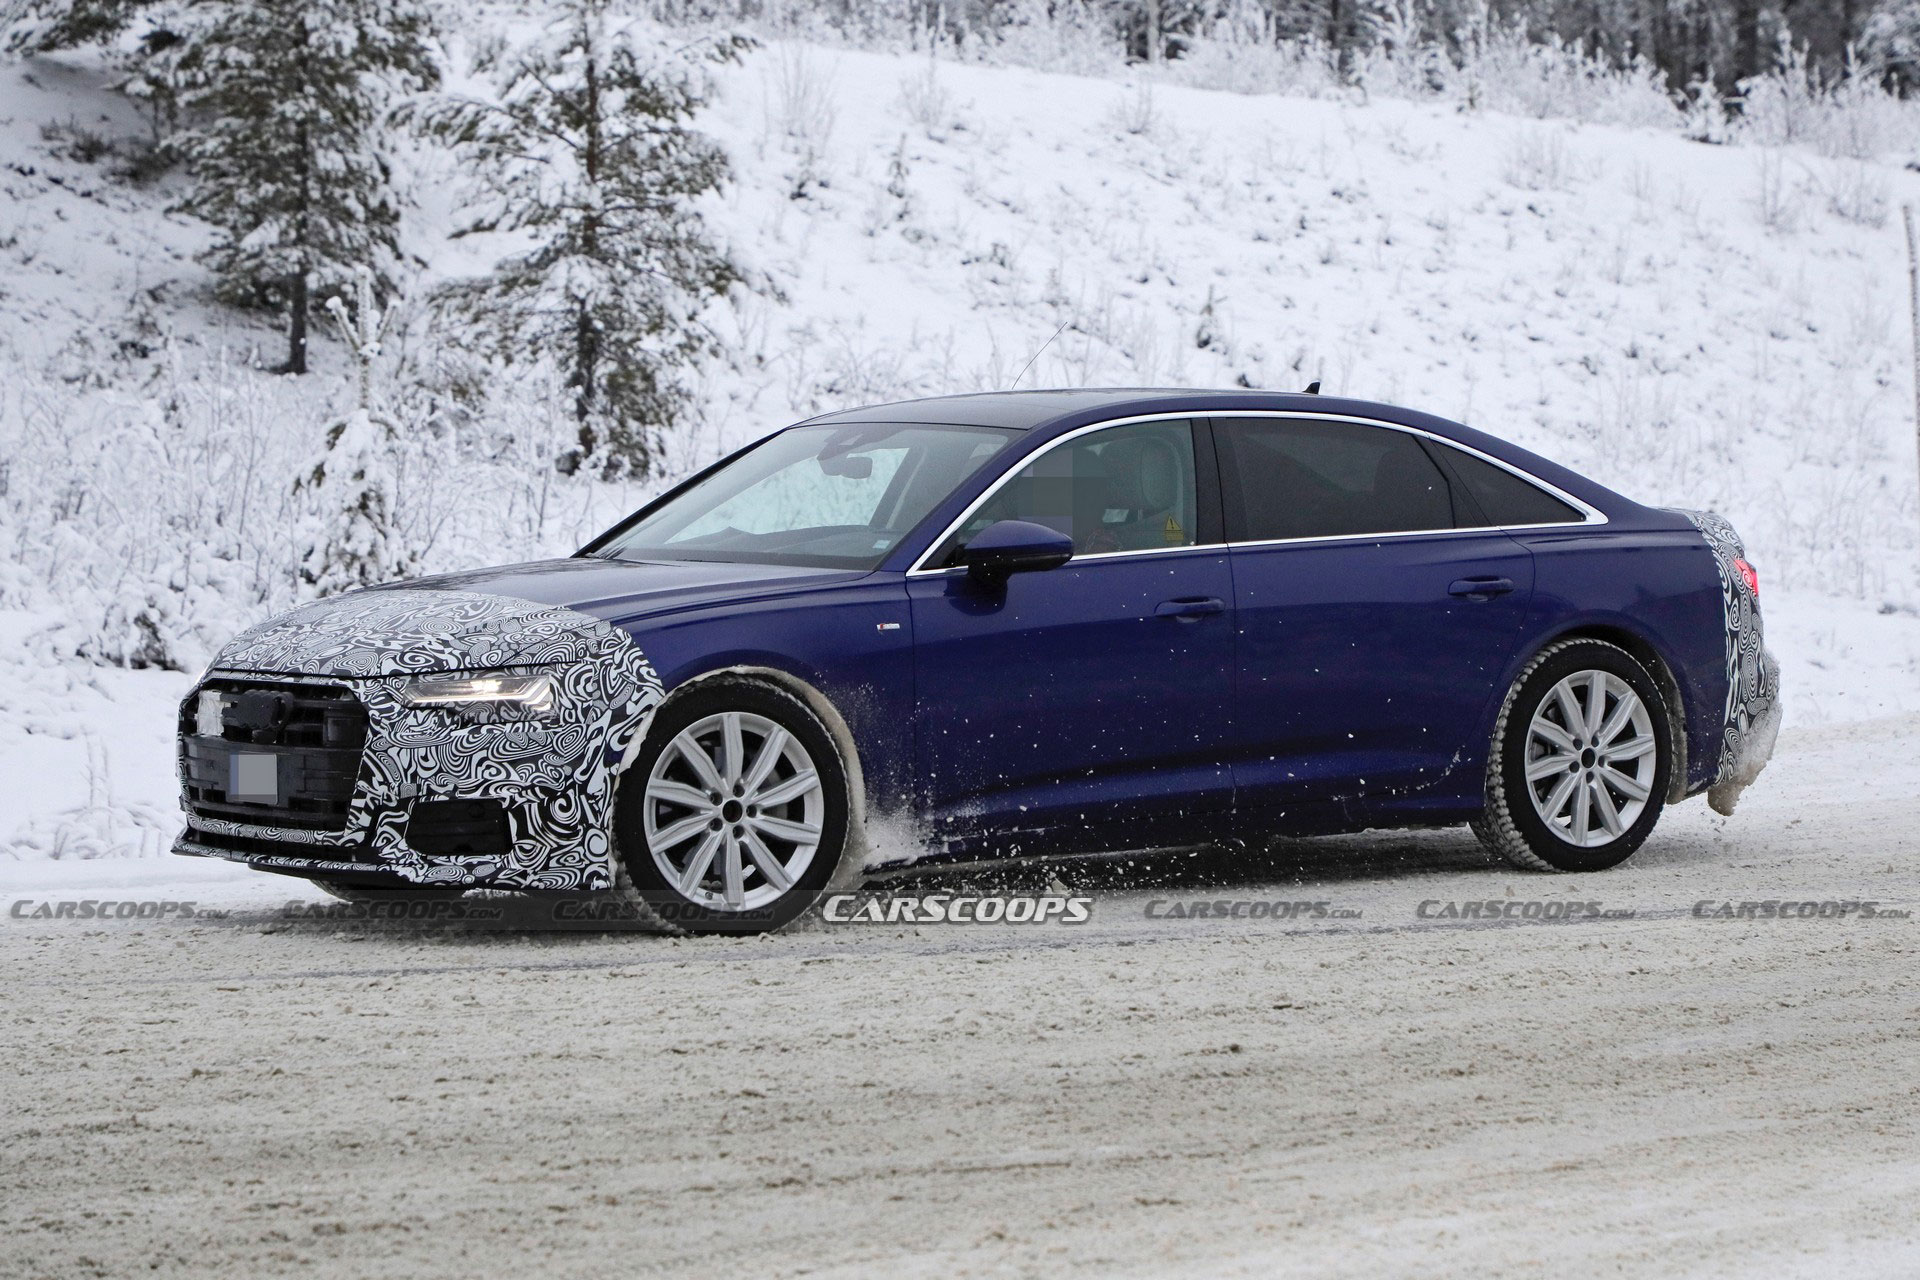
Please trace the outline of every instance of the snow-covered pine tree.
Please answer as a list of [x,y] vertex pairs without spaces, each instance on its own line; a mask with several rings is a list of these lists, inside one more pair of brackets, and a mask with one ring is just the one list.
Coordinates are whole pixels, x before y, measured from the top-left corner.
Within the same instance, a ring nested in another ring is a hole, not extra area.
[[205,255],[228,301],[286,310],[289,332],[287,372],[305,373],[309,298],[333,294],[350,283],[358,266],[371,264],[384,286],[396,257],[397,203],[381,141],[391,90],[437,84],[428,10],[415,0],[195,0],[182,46],[173,57],[177,102],[188,125],[170,143],[190,164],[195,183],[179,207],[216,225],[223,235]]
[[4,27],[4,38],[0,38],[0,48],[10,52],[42,53],[110,39],[126,28],[136,13],[152,4],[155,0],[14,0],[10,3],[0,3],[0,27]]
[[444,98],[419,111],[427,130],[463,148],[480,187],[467,231],[527,232],[534,247],[501,260],[489,275],[453,287],[445,301],[504,360],[550,359],[566,375],[578,440],[555,461],[568,473],[585,463],[607,474],[647,474],[655,464],[658,436],[687,411],[686,372],[721,349],[701,312],[748,280],[746,271],[711,240],[696,201],[719,188],[730,172],[722,149],[687,126],[708,92],[702,59],[729,60],[747,43],[740,37],[698,42],[695,53],[651,21],[621,12],[611,0],[569,0],[543,34],[480,67],[494,79],[493,99]]
[[337,295],[327,298],[327,308],[340,327],[356,366],[356,398],[354,411],[327,426],[322,455],[294,486],[310,500],[313,520],[300,570],[302,580],[320,597],[401,577],[417,571],[419,558],[396,527],[395,469],[401,443],[396,425],[376,404],[373,375],[387,316],[376,300],[372,271],[362,267],[357,278],[352,309]]
[[[1862,50],[1868,70],[1875,73],[1890,88],[1906,96],[1920,94],[1920,0],[1885,0],[1866,24]],[[1920,163],[1920,154],[1914,160]]]

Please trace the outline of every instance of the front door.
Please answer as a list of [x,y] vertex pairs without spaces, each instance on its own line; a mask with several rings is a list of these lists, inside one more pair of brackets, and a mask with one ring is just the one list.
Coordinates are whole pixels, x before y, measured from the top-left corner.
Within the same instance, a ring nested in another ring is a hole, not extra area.
[[923,815],[949,839],[986,838],[985,854],[1019,852],[1021,833],[1049,832],[1049,846],[1079,832],[1088,848],[1204,837],[1205,818],[1228,811],[1233,797],[1229,750],[1233,675],[1232,584],[1227,552],[1219,543],[1210,454],[1187,420],[1109,426],[1063,439],[993,491],[928,562],[939,567],[970,537],[1001,518],[1045,523],[1075,538],[1076,558],[1058,569],[1012,575],[1000,588],[982,585],[957,568],[909,577],[916,664],[916,751]]

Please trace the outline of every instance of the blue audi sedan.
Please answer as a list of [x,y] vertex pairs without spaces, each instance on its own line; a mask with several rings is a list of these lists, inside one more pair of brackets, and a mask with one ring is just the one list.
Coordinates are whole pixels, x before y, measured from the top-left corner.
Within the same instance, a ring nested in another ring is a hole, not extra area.
[[1732,528],[1715,514],[1648,508],[1500,439],[1411,409],[1310,395],[1220,391],[1072,390],[956,396],[836,412],[778,431],[676,486],[570,557],[397,583],[309,603],[245,632],[227,645],[181,706],[179,756],[186,824],[175,851],[305,877],[344,897],[488,888],[604,892],[669,927],[696,932],[774,929],[873,865],[872,830],[909,824],[927,857],[976,858],[1259,841],[1264,837],[1466,823],[1503,858],[1535,871],[1600,871],[1631,856],[1669,804],[1703,792],[1724,812],[1767,763],[1779,719],[1778,666],[1763,647],[1755,575]]

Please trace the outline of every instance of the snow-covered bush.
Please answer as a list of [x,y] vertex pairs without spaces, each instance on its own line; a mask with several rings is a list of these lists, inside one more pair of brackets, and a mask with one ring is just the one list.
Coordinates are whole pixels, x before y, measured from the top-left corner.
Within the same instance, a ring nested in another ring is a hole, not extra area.
[[303,583],[320,597],[409,576],[418,569],[420,555],[406,540],[397,520],[394,474],[414,452],[411,439],[375,399],[375,375],[387,313],[375,300],[371,270],[361,269],[352,310],[338,297],[328,299],[329,309],[339,326],[355,368],[356,390],[353,410],[327,427],[323,449],[309,471],[296,479],[294,488],[308,501],[310,528],[300,570]]
[[[313,570],[323,564],[386,563],[351,580],[368,582],[389,572],[441,571],[571,550],[650,495],[658,485],[615,485],[556,475],[551,458],[569,430],[551,411],[565,396],[547,372],[516,378],[501,370],[486,385],[484,412],[467,419],[442,407],[445,391],[425,383],[422,369],[404,364],[387,375],[396,418],[409,426],[397,443],[377,421],[361,421],[346,380],[264,373],[246,351],[168,339],[141,381],[100,387],[70,383],[55,370],[8,356],[9,377],[0,387],[0,567],[0,610],[26,610],[62,620],[46,641],[58,654],[114,665],[197,671],[229,636],[260,618],[350,579]],[[311,486],[317,451],[339,427],[319,495]],[[700,462],[675,441],[665,457],[680,472]],[[331,542],[335,555],[312,558]]]
[[951,92],[946,89],[941,79],[939,63],[930,58],[924,68],[901,78],[899,82],[900,102],[907,117],[932,141],[945,141],[952,131],[956,117],[956,105]]
[[1190,44],[1184,56],[1165,66],[1164,74],[1175,83],[1220,89],[1243,94],[1269,94],[1320,99],[1350,92],[1329,48],[1313,37],[1279,43],[1238,39],[1226,34],[1199,37]]
[[1570,151],[1563,128],[1550,125],[1533,125],[1517,128],[1507,142],[1501,174],[1507,182],[1522,189],[1543,191],[1565,189],[1575,177],[1576,162]]
[[317,432],[325,406],[283,380],[261,376],[228,352],[173,348],[143,386],[107,389],[80,388],[30,366],[16,368],[0,408],[0,454],[11,461],[0,517],[6,557],[29,571],[6,586],[0,605],[21,609],[54,608],[72,624],[62,639],[69,652],[112,664],[194,670],[263,604],[292,602],[296,595],[296,512],[290,484],[301,453]]
[[1623,68],[1612,68],[1555,39],[1535,40],[1521,26],[1490,21],[1464,41],[1453,82],[1472,86],[1471,104],[1488,110],[1587,123],[1674,128],[1681,124],[1681,113],[1653,67],[1639,60]]
[[965,45],[955,54],[998,64],[1093,76],[1114,74],[1125,66],[1125,52],[1108,14],[1089,0],[1015,0],[1001,7],[1002,20],[993,32]]
[[312,469],[295,486],[312,503],[314,533],[301,560],[300,574],[315,595],[324,596],[409,576],[419,562],[397,535],[393,467],[401,448],[401,432],[391,419],[362,405],[326,428],[324,451]]
[[1920,97],[1901,99],[1863,67],[1852,66],[1838,79],[1825,78],[1809,62],[1804,50],[1783,40],[1774,70],[1742,82],[1735,135],[1739,140],[1765,146],[1804,145],[1827,157],[1872,161],[1889,155],[1909,159],[1920,144]]

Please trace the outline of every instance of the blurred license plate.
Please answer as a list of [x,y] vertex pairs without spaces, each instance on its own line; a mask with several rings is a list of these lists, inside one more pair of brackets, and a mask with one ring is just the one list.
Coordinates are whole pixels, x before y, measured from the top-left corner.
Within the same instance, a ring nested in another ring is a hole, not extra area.
[[261,752],[235,752],[230,757],[228,799],[235,802],[277,805],[280,801],[278,754]]

